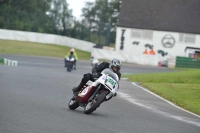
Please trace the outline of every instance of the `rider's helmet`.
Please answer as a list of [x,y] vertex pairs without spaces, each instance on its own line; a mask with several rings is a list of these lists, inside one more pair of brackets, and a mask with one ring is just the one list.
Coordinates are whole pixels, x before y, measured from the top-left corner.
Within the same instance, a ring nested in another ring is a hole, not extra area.
[[72,48],[70,50],[71,55],[72,54],[73,54],[75,50]]
[[93,53],[92,55],[91,53],[91,59],[95,58],[94,57]]
[[121,69],[121,65],[122,65],[121,61],[117,59],[113,59],[113,61],[112,59],[109,65],[109,68],[114,72],[116,73],[117,72]]

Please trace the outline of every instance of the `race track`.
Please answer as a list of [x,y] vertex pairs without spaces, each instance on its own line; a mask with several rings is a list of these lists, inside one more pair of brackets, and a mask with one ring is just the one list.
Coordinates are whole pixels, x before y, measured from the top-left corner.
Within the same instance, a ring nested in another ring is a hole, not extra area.
[[[104,103],[94,112],[90,115],[83,114],[83,108],[79,107],[78,109],[73,111],[69,109],[67,104],[72,95],[72,88],[78,85],[84,73],[87,73],[91,71],[90,61],[77,61],[77,71],[68,72],[65,70],[63,59],[55,58],[32,57],[0,54],[0,57],[16,60],[19,62],[17,67],[15,67],[0,65],[0,133],[79,133],[77,132],[84,133],[200,133],[200,117],[194,115],[190,113],[178,108],[156,96],[137,86],[128,81],[124,80],[120,80],[120,89],[117,96],[109,101]],[[121,73],[134,73],[163,72],[172,71],[171,69],[155,67],[127,64],[123,64]]]

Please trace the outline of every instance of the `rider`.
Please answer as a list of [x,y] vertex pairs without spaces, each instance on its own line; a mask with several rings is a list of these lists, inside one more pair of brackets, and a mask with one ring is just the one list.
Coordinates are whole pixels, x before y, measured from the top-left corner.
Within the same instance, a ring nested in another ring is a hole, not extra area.
[[93,65],[93,63],[92,63],[94,59],[94,57],[91,53],[91,59],[90,57],[91,63],[92,67]]
[[120,70],[122,64],[120,60],[116,59],[112,59],[110,63],[106,62],[102,62],[100,65],[95,68],[92,74],[89,73],[85,74],[84,75],[81,82],[80,82],[79,86],[72,89],[72,90],[76,96],[78,93],[82,88],[89,80],[94,81],[94,78],[98,78],[103,70],[107,68],[111,69],[114,73],[115,72],[118,76],[120,80],[121,75]]
[[91,55],[91,59],[90,57],[91,63],[91,65],[93,68],[96,63],[98,66],[99,62],[98,59],[93,56],[95,55]]
[[66,58],[66,57],[73,56],[75,58],[74,63],[74,70],[76,70],[76,63],[78,59],[78,57],[76,53],[74,48],[71,48],[67,55],[66,55],[64,60],[65,64],[65,68],[66,66],[66,61],[67,63]]

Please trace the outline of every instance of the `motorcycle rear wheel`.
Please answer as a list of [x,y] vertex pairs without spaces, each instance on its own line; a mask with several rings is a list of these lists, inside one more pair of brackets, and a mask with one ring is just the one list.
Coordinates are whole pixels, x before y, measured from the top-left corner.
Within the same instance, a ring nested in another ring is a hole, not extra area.
[[73,68],[73,64],[72,64],[69,62],[67,62],[67,71],[70,72],[71,72]]
[[86,106],[84,108],[84,113],[86,114],[90,114],[98,108],[102,102],[104,102],[106,95],[106,94],[102,92],[102,93],[96,95],[94,99],[93,100],[88,102]]
[[68,107],[72,110],[74,110],[79,107],[79,103],[77,101],[76,102],[74,98],[75,97],[71,98],[68,104]]

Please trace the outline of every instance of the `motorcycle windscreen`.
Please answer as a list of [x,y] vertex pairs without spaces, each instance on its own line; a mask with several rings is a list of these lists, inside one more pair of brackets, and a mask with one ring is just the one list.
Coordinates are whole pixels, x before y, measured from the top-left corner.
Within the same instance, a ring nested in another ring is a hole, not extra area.
[[109,68],[105,69],[100,73],[107,75],[109,75],[111,77],[117,82],[119,81],[119,79],[116,73],[115,73],[109,69],[107,69]]

